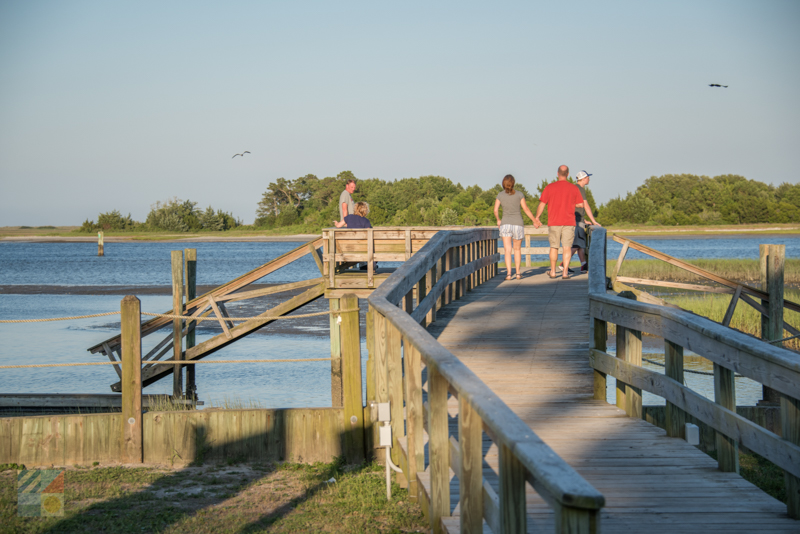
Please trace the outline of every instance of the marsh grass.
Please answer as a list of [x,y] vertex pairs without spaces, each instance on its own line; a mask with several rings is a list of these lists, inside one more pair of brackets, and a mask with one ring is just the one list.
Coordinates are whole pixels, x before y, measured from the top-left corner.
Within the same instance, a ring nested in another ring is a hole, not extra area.
[[266,407],[258,400],[252,398],[244,400],[237,396],[230,397],[226,396],[221,400],[213,399],[208,402],[208,408],[229,409],[237,410],[240,409],[265,409]]
[[391,501],[387,503],[382,467],[374,464],[350,466],[335,462],[328,464],[224,464],[177,470],[157,467],[73,467],[65,472],[65,518],[23,518],[16,515],[16,470],[0,471],[0,531],[40,533],[48,532],[93,533],[99,532],[142,533],[177,533],[210,534],[270,532],[282,533],[299,532],[428,532],[428,527],[418,505],[409,502],[407,492],[393,484]]

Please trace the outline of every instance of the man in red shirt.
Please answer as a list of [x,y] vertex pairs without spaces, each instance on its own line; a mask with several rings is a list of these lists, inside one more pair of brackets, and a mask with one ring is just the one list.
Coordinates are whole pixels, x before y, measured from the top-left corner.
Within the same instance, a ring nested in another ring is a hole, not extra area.
[[[558,168],[557,181],[547,185],[542,193],[534,222],[534,227],[539,228],[542,224],[539,219],[543,212],[546,204],[548,208],[549,249],[550,269],[548,273],[550,278],[557,278],[556,265],[558,258],[559,241],[562,246],[562,263],[568,266],[568,260],[572,255],[572,246],[575,234],[575,207],[583,207],[583,199],[578,187],[568,182],[569,169],[565,164]],[[564,269],[562,279],[570,279],[568,269]]]

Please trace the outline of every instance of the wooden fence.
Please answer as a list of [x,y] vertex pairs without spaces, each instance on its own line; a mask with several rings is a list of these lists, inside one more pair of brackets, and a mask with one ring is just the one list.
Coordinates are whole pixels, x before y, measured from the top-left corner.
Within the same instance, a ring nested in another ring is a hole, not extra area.
[[[368,323],[368,342],[374,352],[374,385],[368,385],[367,399],[390,403],[394,444],[392,451],[394,461],[405,466],[411,495],[418,495],[428,513],[434,532],[443,532],[442,518],[450,516],[450,468],[459,480],[461,532],[482,532],[484,519],[494,533],[526,533],[526,481],[556,510],[556,532],[599,532],[599,510],[604,506],[604,497],[562,460],[471,371],[427,332],[423,325],[436,320],[436,308],[456,299],[496,274],[500,256],[497,250],[498,229],[441,230],[412,258],[406,262],[369,297],[371,319]],[[484,432],[497,444],[500,453],[499,494],[483,479],[482,436]],[[448,436],[448,392],[458,398],[458,440]],[[422,473],[426,471],[423,432],[427,421],[430,494],[424,493]],[[423,404],[422,364],[427,367],[427,403]],[[400,458],[400,439],[407,445],[406,457]],[[418,296],[415,307],[413,297],[415,289]]]
[[[589,290],[591,330],[590,360],[595,372],[595,399],[606,400],[606,376],[616,377],[616,403],[632,417],[642,417],[641,391],[646,390],[666,400],[666,429],[669,436],[683,437],[685,413],[716,429],[719,470],[738,472],[738,444],[742,445],[764,457],[785,471],[788,514],[794,518],[800,518],[800,392],[800,354],[767,343],[684,310],[629,299],[607,292],[606,263],[606,230],[595,227],[590,253]],[[734,373],[738,373],[781,393],[781,437],[736,414]],[[713,362],[715,401],[711,401],[683,385],[683,351],[685,347]],[[641,368],[642,352],[641,337],[643,332],[664,338],[666,365],[665,374]],[[617,324],[617,358],[606,352],[607,327],[608,322]],[[761,293],[757,296],[762,299],[769,296]]]

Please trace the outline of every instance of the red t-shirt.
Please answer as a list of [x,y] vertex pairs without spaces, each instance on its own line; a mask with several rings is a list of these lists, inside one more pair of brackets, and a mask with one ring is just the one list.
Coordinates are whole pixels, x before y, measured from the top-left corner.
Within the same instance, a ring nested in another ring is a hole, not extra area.
[[541,195],[540,201],[548,206],[548,226],[573,226],[576,224],[575,219],[575,208],[576,204],[582,203],[583,199],[579,189],[576,185],[566,181],[556,181],[546,186]]

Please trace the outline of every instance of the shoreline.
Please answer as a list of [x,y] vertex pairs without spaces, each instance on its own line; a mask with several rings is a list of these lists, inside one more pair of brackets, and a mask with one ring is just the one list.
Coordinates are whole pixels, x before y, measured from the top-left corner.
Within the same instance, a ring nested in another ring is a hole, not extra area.
[[[294,235],[272,236],[193,236],[189,237],[169,236],[108,236],[104,236],[104,243],[139,242],[190,243],[205,242],[308,242],[319,237],[319,234],[292,234]],[[97,237],[93,236],[8,236],[0,237],[0,242],[24,242],[47,243],[97,243]]]

